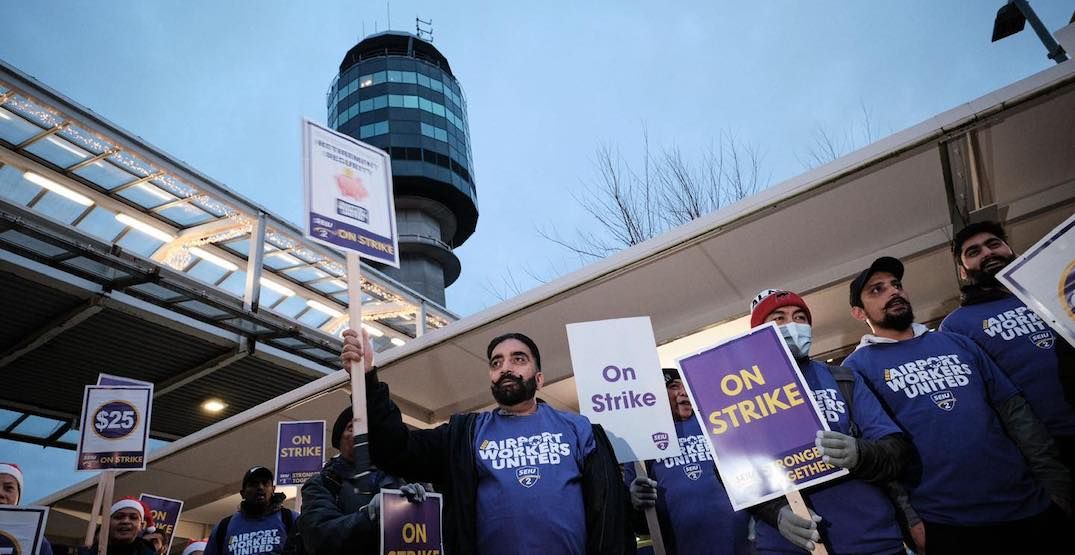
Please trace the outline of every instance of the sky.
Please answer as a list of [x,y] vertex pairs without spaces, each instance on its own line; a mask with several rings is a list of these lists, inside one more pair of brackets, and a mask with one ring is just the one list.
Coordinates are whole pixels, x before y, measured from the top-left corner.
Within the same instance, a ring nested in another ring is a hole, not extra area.
[[[797,1],[733,2],[708,0],[667,3],[632,1],[553,2],[455,1],[167,1],[113,0],[105,3],[43,0],[11,3],[0,20],[0,59],[289,221],[301,222],[300,119],[326,120],[325,94],[344,53],[366,34],[390,28],[414,32],[415,17],[433,21],[435,46],[445,54],[466,93],[480,215],[476,233],[456,251],[462,262],[462,277],[447,290],[447,307],[463,317],[588,262],[544,238],[538,230],[601,233],[573,196],[596,179],[595,151],[605,145],[633,164],[641,164],[643,128],[652,148],[678,147],[689,157],[698,155],[724,132],[759,150],[766,179],[772,185],[803,172],[817,132],[861,137],[866,112],[876,140],[1053,65],[1032,30],[990,44],[993,19],[1003,0],[875,2]],[[1050,31],[1065,25],[1073,14],[1070,0],[1030,1]],[[9,454],[10,444],[0,443],[0,454]],[[55,489],[52,481],[34,488]]]

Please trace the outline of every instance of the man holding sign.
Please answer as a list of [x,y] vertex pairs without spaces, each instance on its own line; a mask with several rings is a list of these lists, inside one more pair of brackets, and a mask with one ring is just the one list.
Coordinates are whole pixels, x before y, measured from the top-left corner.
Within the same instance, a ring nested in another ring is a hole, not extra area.
[[919,456],[906,481],[911,503],[925,522],[926,547],[931,555],[954,553],[1045,552],[1062,541],[1056,526],[1061,510],[1049,502],[1069,509],[1071,480],[1065,468],[1058,462],[1050,436],[1017,389],[982,349],[965,336],[931,330],[915,322],[912,307],[903,286],[904,265],[897,258],[879,257],[850,283],[851,312],[855,318],[868,324],[874,334],[864,335],[856,351],[844,361],[868,382],[892,417],[909,436]]
[[425,488],[420,484],[408,484],[378,470],[361,475],[355,467],[353,413],[349,407],[339,414],[332,429],[331,445],[339,451],[339,455],[330,459],[321,470],[302,485],[302,511],[298,521],[299,531],[307,552],[322,555],[342,555],[379,552],[380,531],[378,527],[382,488],[399,488],[413,502],[422,503],[426,497]]
[[403,424],[401,414],[373,368],[373,352],[366,334],[347,329],[342,360],[346,369],[352,361],[365,361],[370,453],[377,466],[394,474],[433,483],[444,493],[445,549],[448,553],[522,554],[540,553],[608,555],[634,552],[634,539],[626,524],[627,495],[611,445],[603,430],[579,415],[554,410],[534,397],[544,381],[538,347],[529,337],[515,332],[494,338],[487,347],[489,386],[499,408],[490,412],[453,415],[449,422],[431,430],[410,430]]
[[677,553],[688,554],[709,552],[732,555],[745,555],[752,552],[748,536],[749,513],[734,510],[714,465],[712,456],[677,369],[665,367],[662,371],[680,448],[680,455],[648,461],[645,466],[651,479],[637,476],[632,465],[625,465],[625,477],[629,484],[632,504],[638,510],[656,506],[667,553],[673,555]]
[[903,540],[896,518],[895,508],[882,484],[899,478],[910,455],[910,446],[903,434],[887,415],[876,397],[861,380],[856,380],[850,370],[813,361],[809,357],[812,340],[812,316],[803,298],[792,292],[769,289],[758,294],[751,302],[751,326],[757,326],[767,322],[775,322],[810,389],[809,394],[831,430],[819,432],[817,445],[823,461],[850,470],[850,476],[812,487],[804,492],[808,504],[817,517],[817,521],[801,518],[792,513],[785,498],[779,498],[758,507],[757,546],[759,552],[793,551],[791,544],[810,550],[809,542],[820,538],[833,553],[903,553]]
[[951,244],[960,275],[967,283],[961,290],[960,307],[947,316],[939,329],[969,337],[982,347],[1023,393],[1035,414],[1040,418],[1054,438],[1069,472],[1075,472],[1075,410],[1069,398],[1065,398],[1065,388],[1061,380],[1062,362],[1066,369],[1067,379],[1075,379],[1075,361],[1071,360],[1070,348],[1049,326],[1045,321],[997,279],[997,274],[1009,266],[1016,258],[1002,226],[995,222],[987,221],[972,224],[957,232]]

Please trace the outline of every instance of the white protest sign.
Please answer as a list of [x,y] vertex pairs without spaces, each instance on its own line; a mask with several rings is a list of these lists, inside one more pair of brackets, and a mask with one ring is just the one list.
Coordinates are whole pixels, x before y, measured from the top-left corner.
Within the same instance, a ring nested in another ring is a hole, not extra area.
[[619,319],[569,324],[567,330],[581,413],[604,428],[609,436],[619,462],[639,461],[677,456],[680,450],[649,317]]
[[92,386],[85,387],[76,465],[76,470],[85,471],[114,470],[145,470],[145,457],[151,417],[152,387],[130,386]]
[[48,507],[32,506],[26,506],[20,507],[8,505],[0,505],[0,555],[37,555],[41,547],[48,514]]
[[1075,346],[1075,214],[1051,231],[1042,239],[998,273],[997,278],[1014,294],[1071,344]]
[[399,268],[399,261],[390,158],[384,151],[343,134],[323,127],[308,120],[303,120],[305,224],[307,237],[331,247],[355,253],[365,258]]

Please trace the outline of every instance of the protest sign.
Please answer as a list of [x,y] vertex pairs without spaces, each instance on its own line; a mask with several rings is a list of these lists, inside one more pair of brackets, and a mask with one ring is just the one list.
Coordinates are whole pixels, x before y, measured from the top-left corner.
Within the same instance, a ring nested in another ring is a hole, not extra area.
[[156,529],[164,534],[165,553],[169,553],[176,526],[183,509],[184,501],[142,493],[139,498],[150,508]]
[[279,421],[276,454],[276,485],[281,486],[293,485],[300,486],[309,478],[319,473],[324,464],[325,428],[325,420],[315,421]]
[[149,432],[149,422],[151,418],[152,388],[135,386],[85,386],[76,464],[76,470],[85,471],[110,470],[144,470],[146,449]]
[[620,463],[677,456],[680,452],[649,316],[567,324],[567,330],[573,369],[580,405],[580,412],[592,422],[601,425],[608,435]]
[[100,373],[98,377],[97,385],[104,386],[130,386],[153,387],[153,383],[104,373]]
[[381,512],[380,516],[382,555],[440,555],[443,551],[442,528],[442,496],[436,493],[427,493],[424,502],[412,503],[398,490],[382,489]]
[[6,505],[0,505],[0,555],[37,555],[42,544],[48,513],[48,507],[30,506],[19,507]]
[[[581,414],[604,428],[614,449],[618,462],[634,462],[637,476],[649,478],[643,461],[678,456],[680,447],[671,412],[649,316],[570,324],[566,325]],[[663,555],[665,550],[655,510],[651,508],[645,511],[654,549],[657,555]]]
[[343,134],[323,127],[309,120],[304,120],[303,125],[305,172],[306,233],[309,238],[331,247],[357,253],[363,257],[396,267],[399,263],[390,159],[384,151]]
[[[1048,325],[1071,345],[1075,346],[1075,214],[1065,221],[997,274],[997,278]],[[1000,333],[1009,333],[1014,327],[1023,326],[1016,333],[1030,332],[1032,340],[1037,341],[1034,335],[1040,335],[1043,342],[1050,341],[1042,324],[1025,315],[1013,314],[1012,318],[996,322]]]
[[[399,268],[399,259],[390,155],[384,151],[346,135],[326,128],[305,119],[302,125],[303,142],[305,221],[306,237],[334,248],[346,251],[346,267],[348,299],[348,316],[351,328],[359,330],[362,323],[361,257]],[[349,363],[355,445],[353,452],[357,476],[368,474],[370,466],[365,398],[364,362]]]
[[846,475],[848,471],[824,463],[815,445],[817,431],[830,429],[811,398],[810,390],[786,346],[775,324],[769,323],[732,338],[721,344],[678,359],[684,382],[696,409],[696,415],[710,445],[721,477],[735,510],[740,510],[788,493]]

